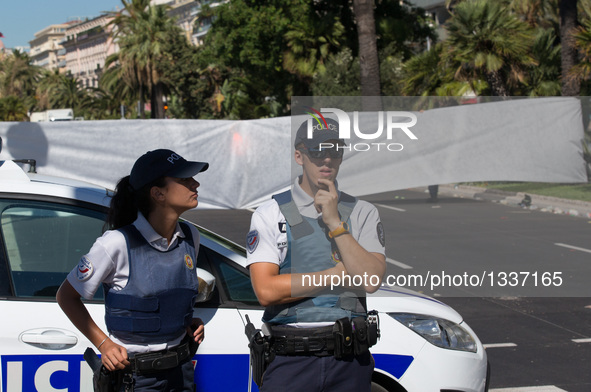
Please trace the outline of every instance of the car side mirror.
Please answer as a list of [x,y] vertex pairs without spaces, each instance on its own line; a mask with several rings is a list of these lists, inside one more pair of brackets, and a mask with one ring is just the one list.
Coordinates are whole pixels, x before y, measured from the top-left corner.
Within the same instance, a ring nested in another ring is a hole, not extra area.
[[197,297],[196,302],[206,302],[210,300],[213,294],[215,287],[215,278],[212,274],[207,271],[197,267],[197,273],[199,282],[199,286],[198,288],[199,292]]

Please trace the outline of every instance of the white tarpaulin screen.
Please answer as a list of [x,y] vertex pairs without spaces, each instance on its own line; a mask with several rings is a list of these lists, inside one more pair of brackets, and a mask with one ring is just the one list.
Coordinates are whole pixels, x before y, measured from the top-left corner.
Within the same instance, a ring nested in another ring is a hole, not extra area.
[[[403,132],[394,130],[392,140],[375,140],[384,144],[379,152],[371,141],[354,137],[347,141],[352,151],[347,151],[338,177],[341,188],[354,195],[361,195],[425,185],[472,181],[533,181],[575,183],[587,181],[582,151],[583,126],[580,102],[574,98],[544,98],[460,106],[413,112],[418,120],[410,129],[417,139],[412,141]],[[36,159],[38,173],[81,179],[113,189],[119,178],[128,174],[136,158],[147,151],[159,148],[172,149],[187,159],[210,162],[209,170],[198,175],[200,203],[201,207],[240,208],[253,207],[268,199],[271,195],[288,187],[298,168],[292,168],[293,154],[292,129],[308,118],[297,115],[292,126],[292,117],[244,121],[206,120],[126,120],[26,123],[0,123],[0,135],[5,142],[0,159]],[[376,113],[361,113],[360,120],[369,130],[378,128]],[[385,147],[389,142],[403,145],[402,151],[388,151]],[[365,152],[363,142],[374,149]]]
[[[351,111],[346,111],[350,121],[351,134],[339,175],[339,183],[344,190],[355,195],[361,195],[425,185],[477,181],[521,181],[574,183],[587,181],[582,149],[583,125],[580,101],[574,98],[551,98],[523,99],[429,109],[424,111],[412,110],[417,106],[442,106],[446,103],[438,97],[431,97],[426,101],[412,97],[397,97],[390,105],[385,99],[382,117],[392,109],[398,113],[406,110],[416,117],[416,124],[407,128],[417,139],[411,139],[402,129],[393,128],[391,140],[386,136],[387,119],[383,118],[383,131],[381,136],[374,139],[360,139],[354,132],[354,118]],[[345,107],[361,107],[358,97],[312,97],[296,97],[291,104],[319,109],[326,104],[339,105]],[[378,113],[359,113],[358,123],[366,135],[379,129]],[[293,116],[292,130],[295,134],[301,122],[312,116]],[[333,113],[327,112],[325,116],[338,119]],[[409,121],[398,116],[401,124]],[[292,176],[300,170],[294,166]]]

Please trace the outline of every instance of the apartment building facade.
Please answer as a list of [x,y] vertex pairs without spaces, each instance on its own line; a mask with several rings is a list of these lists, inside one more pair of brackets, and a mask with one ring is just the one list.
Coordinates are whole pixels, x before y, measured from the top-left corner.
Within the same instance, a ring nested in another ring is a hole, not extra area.
[[204,7],[214,8],[226,1],[208,0],[203,0],[199,1],[195,0],[152,0],[152,4],[165,4],[170,7],[169,12],[170,16],[174,18],[178,26],[183,30],[188,41],[193,45],[198,46],[203,44],[203,40],[207,32],[211,27],[213,17],[211,14],[203,13]]
[[65,58],[65,52],[62,47],[61,42],[65,36],[67,28],[73,24],[79,23],[77,21],[67,22],[67,23],[51,25],[36,33],[35,34],[35,38],[29,42],[30,46],[30,56],[32,64],[49,70],[59,69],[59,65]]
[[65,36],[61,44],[65,50],[64,67],[65,71],[78,80],[82,87],[98,87],[98,82],[105,66],[106,58],[112,54],[118,51],[118,44],[112,40],[111,33],[113,26],[108,23],[114,18],[107,15],[102,15],[93,19],[81,22],[66,29]]

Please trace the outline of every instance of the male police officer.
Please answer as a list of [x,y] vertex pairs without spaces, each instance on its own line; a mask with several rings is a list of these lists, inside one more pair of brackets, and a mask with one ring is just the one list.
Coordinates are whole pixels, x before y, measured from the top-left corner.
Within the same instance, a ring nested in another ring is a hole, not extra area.
[[[302,175],[297,178],[290,191],[274,196],[272,200],[260,206],[253,215],[247,241],[247,257],[253,287],[260,303],[267,307],[263,318],[272,336],[269,340],[273,359],[263,376],[262,391],[370,391],[374,362],[368,350],[372,327],[368,327],[364,293],[378,290],[385,270],[384,232],[375,206],[339,191],[335,180],[342,160],[344,140],[339,139],[338,122],[328,118],[321,126],[314,124],[313,138],[307,138],[308,122],[304,123],[297,131],[295,143],[295,160],[303,169]],[[364,277],[361,295],[353,294],[350,285],[337,291],[329,290],[331,284],[346,276]]]

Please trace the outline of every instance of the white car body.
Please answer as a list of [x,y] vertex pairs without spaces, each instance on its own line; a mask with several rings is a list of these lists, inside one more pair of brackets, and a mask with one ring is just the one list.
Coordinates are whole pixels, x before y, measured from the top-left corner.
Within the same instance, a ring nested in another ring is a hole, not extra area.
[[[71,323],[50,295],[69,270],[77,264],[78,259],[69,259],[56,276],[39,266],[35,267],[53,281],[48,287],[32,294],[18,294],[28,290],[17,287],[28,272],[24,260],[29,249],[6,245],[12,235],[17,238],[18,224],[36,214],[52,219],[61,216],[70,216],[76,208],[95,208],[103,213],[109,202],[109,192],[100,187],[75,181],[48,177],[36,174],[27,174],[12,161],[0,162],[0,221],[2,228],[0,247],[0,286],[10,284],[0,292],[0,313],[3,319],[0,329],[0,383],[2,391],[92,391],[92,371],[82,358],[83,351],[92,345]],[[397,291],[393,297],[368,296],[368,309],[379,310],[381,338],[371,350],[376,362],[374,390],[418,392],[438,392],[443,391],[482,392],[487,389],[487,356],[482,344],[457,312],[441,302],[411,291],[391,288],[387,292]],[[206,338],[194,358],[197,391],[245,391],[249,389],[249,352],[244,331],[246,314],[259,328],[263,309],[255,303],[245,264],[244,249],[226,240],[216,239],[216,235],[203,230],[200,254],[196,265],[211,272],[217,284],[213,298],[195,308],[195,316],[204,319]],[[387,313],[404,313],[424,315],[458,324],[473,337],[475,352],[437,347]],[[104,323],[104,305],[99,301],[89,301],[86,305],[94,320],[106,331]],[[63,210],[45,214],[40,210],[28,212],[26,205],[42,208],[41,201],[65,206]],[[31,234],[33,247],[45,236]],[[81,245],[73,251],[82,255],[89,249]],[[58,228],[47,234],[58,235],[64,229]],[[19,266],[10,260],[22,258]],[[251,390],[257,390],[256,384],[250,383]],[[35,275],[35,282],[44,277]]]

